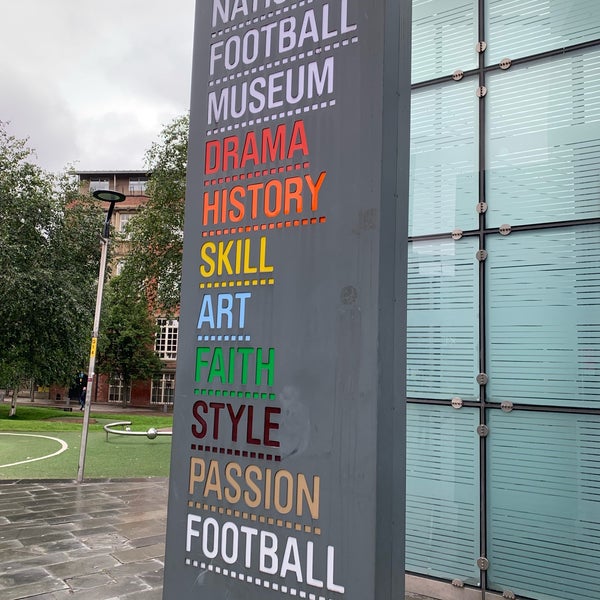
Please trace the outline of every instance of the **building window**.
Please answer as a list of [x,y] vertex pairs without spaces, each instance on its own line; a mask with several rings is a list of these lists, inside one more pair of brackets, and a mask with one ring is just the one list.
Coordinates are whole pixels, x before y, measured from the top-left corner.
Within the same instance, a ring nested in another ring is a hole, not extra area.
[[146,177],[131,177],[129,180],[129,194],[142,195],[145,193],[148,181]]
[[111,374],[109,382],[109,395],[108,400],[112,403],[119,403],[126,404],[130,398],[130,386],[125,386],[121,375],[117,375]]
[[116,274],[117,276],[121,275],[125,266],[125,261],[123,260],[119,260],[116,265],[116,270],[115,268]]
[[159,357],[164,360],[175,360],[177,356],[178,326],[178,320],[158,319],[157,323],[159,330],[156,336],[155,347],[155,351]]
[[90,181],[90,185],[89,189],[90,193],[99,190],[110,190],[110,184],[109,179],[105,178],[91,178]]
[[118,228],[119,233],[127,239],[129,239],[130,235],[127,231],[127,226],[131,219],[134,215],[134,213],[119,213],[119,230]]
[[161,375],[154,378],[152,382],[151,401],[152,404],[172,404],[174,399],[175,385],[175,373],[162,373]]

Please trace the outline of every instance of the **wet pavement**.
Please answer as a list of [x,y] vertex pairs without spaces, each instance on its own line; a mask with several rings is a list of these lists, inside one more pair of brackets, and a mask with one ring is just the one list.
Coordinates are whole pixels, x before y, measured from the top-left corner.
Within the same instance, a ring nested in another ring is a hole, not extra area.
[[[30,481],[0,481],[0,600],[63,600],[70,599],[101,600],[158,600],[162,598],[162,591],[168,487],[168,480],[164,478],[90,481],[79,485],[74,482]],[[406,600],[432,600],[417,594],[406,594]]]
[[81,598],[87,600],[159,600],[162,596],[162,584],[168,484],[165,478],[156,479],[90,482],[79,485],[72,482],[0,482],[0,599],[15,600],[34,598],[38,600],[61,600]]

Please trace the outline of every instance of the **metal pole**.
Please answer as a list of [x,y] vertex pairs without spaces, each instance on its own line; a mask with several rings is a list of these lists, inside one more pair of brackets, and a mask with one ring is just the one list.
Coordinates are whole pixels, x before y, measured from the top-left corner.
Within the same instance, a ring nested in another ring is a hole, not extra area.
[[[101,238],[101,254],[99,276],[97,291],[96,304],[91,344],[85,402],[83,420],[79,463],[78,468],[77,482],[80,483],[84,480],[84,473],[90,410],[92,395],[91,391],[94,383],[94,373],[98,334],[103,293],[107,257],[108,243],[109,239],[106,224],[104,231],[105,236]],[[109,216],[106,217],[108,222]]]

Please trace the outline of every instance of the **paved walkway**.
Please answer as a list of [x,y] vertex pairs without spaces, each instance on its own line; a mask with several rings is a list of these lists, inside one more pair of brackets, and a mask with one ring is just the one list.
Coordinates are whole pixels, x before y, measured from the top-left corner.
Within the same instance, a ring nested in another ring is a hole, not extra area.
[[64,482],[0,482],[0,599],[7,600],[31,599],[48,600],[84,599],[89,600],[161,600],[168,484],[166,479],[137,480],[92,482],[80,485]]
[[[31,481],[0,482],[0,599],[5,600],[77,600],[161,600],[168,483],[163,477],[139,480],[114,480],[83,483]],[[419,595],[407,594],[406,600],[432,600]]]

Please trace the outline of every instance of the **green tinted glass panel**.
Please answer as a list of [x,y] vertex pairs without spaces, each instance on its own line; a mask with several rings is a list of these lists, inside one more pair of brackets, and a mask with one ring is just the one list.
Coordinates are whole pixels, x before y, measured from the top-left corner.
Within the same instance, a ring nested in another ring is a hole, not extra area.
[[600,408],[600,248],[600,225],[513,233],[506,237],[492,236],[488,240],[487,319],[489,330],[488,349],[488,399],[494,402],[509,400],[519,403]]
[[558,49],[600,38],[600,13],[598,0],[487,0],[485,13],[488,20],[486,38],[488,48],[485,54],[487,64],[495,64],[505,57],[513,59],[541,53],[550,50]]
[[476,206],[478,201],[477,99],[473,91],[473,85],[466,82],[446,84],[413,92],[411,120],[411,144],[409,234],[414,235],[449,232],[456,228],[465,230],[477,228]]
[[590,50],[566,56],[515,67],[489,76],[488,111],[488,134],[489,138],[487,179],[488,225],[492,227],[508,224],[540,223],[600,216],[600,70],[600,50]]
[[509,415],[497,410],[489,412],[490,429],[488,455],[491,476],[488,499],[489,511],[488,533],[490,569],[488,573],[490,587],[499,591],[510,590],[516,594],[540,600],[598,600],[600,596],[600,579],[597,574],[600,563],[600,416],[512,411]]
[[479,489],[478,482],[479,466],[478,451],[479,439],[476,432],[478,417],[477,410],[466,409],[456,410],[450,407],[407,405],[407,502],[406,525],[406,570],[415,573],[450,579],[457,577],[468,583],[477,585],[479,581],[479,572],[476,566],[479,549]]
[[477,41],[477,0],[413,0],[412,61],[412,82],[418,82],[450,74],[459,69],[465,71],[477,67],[478,57],[475,48]]
[[407,353],[407,393],[410,398],[450,399],[456,395],[466,400],[479,399],[479,387],[474,379],[477,373],[478,357],[477,279],[476,242],[473,238],[464,238],[457,242],[450,240],[424,241],[413,242],[409,245]]

